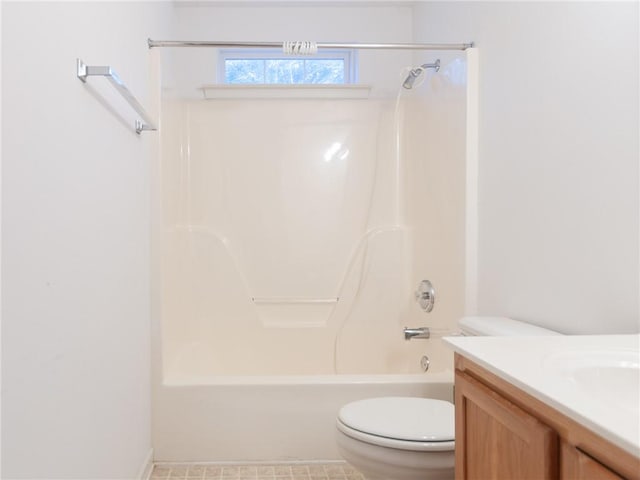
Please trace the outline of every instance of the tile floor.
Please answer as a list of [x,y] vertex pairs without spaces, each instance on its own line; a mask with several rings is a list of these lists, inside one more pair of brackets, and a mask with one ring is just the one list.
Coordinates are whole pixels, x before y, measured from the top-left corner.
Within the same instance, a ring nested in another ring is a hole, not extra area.
[[162,464],[154,466],[151,476],[151,480],[173,480],[177,479],[192,480],[364,480],[363,476],[352,467],[344,463],[295,463],[297,464],[238,465],[174,464]]

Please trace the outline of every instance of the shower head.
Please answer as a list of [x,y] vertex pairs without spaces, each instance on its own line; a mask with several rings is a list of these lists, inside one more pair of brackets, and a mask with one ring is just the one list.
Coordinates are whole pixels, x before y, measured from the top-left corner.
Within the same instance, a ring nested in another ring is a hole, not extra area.
[[410,70],[409,74],[404,81],[402,85],[405,89],[412,89],[413,85],[415,81],[420,75],[422,73],[423,69],[419,68],[415,68]]
[[434,63],[430,64],[424,64],[420,66],[410,70],[409,74],[404,81],[402,85],[405,89],[412,89],[413,86],[417,78],[423,73],[425,69],[429,68],[433,68],[437,73],[440,68],[440,61],[438,58]]

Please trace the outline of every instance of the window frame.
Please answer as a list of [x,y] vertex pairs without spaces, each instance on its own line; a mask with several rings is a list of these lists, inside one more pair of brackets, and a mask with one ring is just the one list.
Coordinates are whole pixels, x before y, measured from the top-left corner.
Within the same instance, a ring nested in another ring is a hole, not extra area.
[[217,76],[217,83],[223,85],[250,85],[254,86],[267,85],[283,85],[287,86],[304,85],[324,85],[322,84],[296,83],[289,84],[273,83],[258,83],[248,84],[226,83],[226,60],[236,59],[247,60],[261,59],[288,60],[342,59],[344,63],[344,83],[324,84],[325,85],[343,85],[356,84],[358,71],[357,64],[357,51],[354,49],[321,49],[316,54],[310,55],[290,55],[283,53],[282,49],[272,48],[264,49],[231,48],[227,49],[220,49],[218,53]]

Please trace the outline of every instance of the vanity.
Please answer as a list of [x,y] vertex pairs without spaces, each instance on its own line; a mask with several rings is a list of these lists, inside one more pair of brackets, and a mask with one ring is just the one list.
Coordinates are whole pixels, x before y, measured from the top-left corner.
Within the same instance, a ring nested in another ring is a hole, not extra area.
[[449,337],[444,340],[455,350],[455,388],[456,434],[455,479],[532,479],[591,479],[606,480],[623,478],[640,480],[640,335],[607,335],[600,336],[510,337]]

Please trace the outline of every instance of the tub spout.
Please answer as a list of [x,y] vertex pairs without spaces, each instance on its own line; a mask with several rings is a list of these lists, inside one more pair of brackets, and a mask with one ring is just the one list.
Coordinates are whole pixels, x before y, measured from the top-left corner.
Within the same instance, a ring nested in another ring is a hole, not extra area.
[[426,339],[430,338],[430,332],[428,327],[413,328],[409,328],[405,327],[404,330],[404,334],[405,340],[410,340],[413,338],[421,338]]

